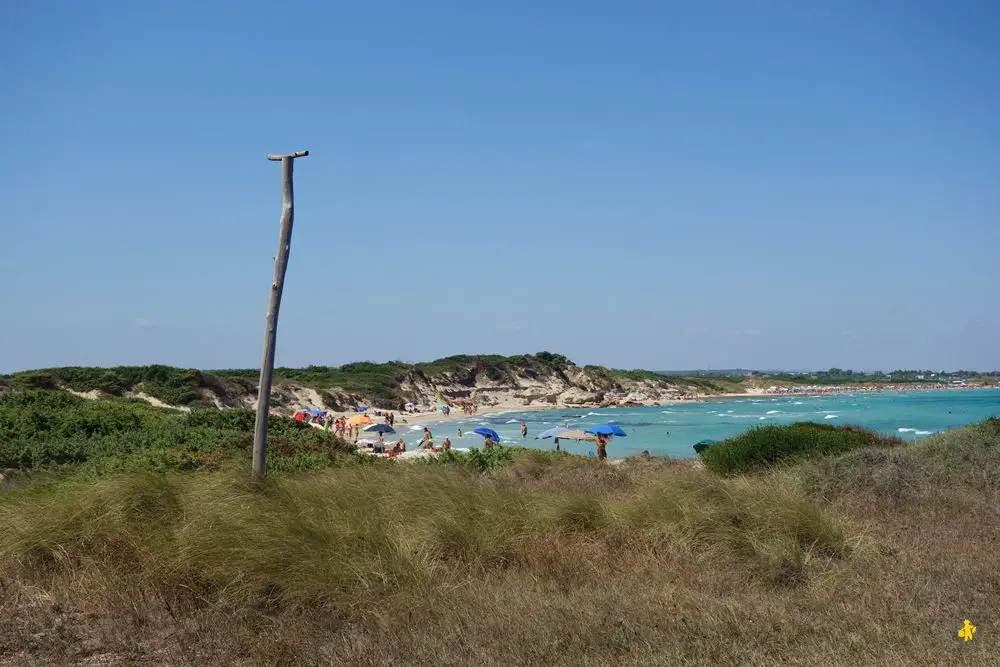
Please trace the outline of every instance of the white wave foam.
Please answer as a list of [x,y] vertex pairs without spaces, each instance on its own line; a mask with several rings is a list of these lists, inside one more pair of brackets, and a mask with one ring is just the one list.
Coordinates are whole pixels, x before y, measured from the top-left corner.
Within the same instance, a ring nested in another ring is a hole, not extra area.
[[765,416],[761,416],[757,418],[760,420],[764,420],[769,419]]
[[824,419],[833,419],[838,418],[838,415],[832,414],[828,414],[826,415],[825,415]]
[[511,419],[504,422],[507,424],[519,423],[520,420],[515,419]]
[[795,405],[802,405],[803,403],[803,401],[796,401],[791,404]]
[[917,429],[913,428],[902,427],[897,429],[898,432],[903,433],[918,433]]
[[916,430],[915,433],[917,435],[929,435],[933,433],[933,431]]
[[782,411],[778,410],[770,410],[765,413],[769,415],[772,414],[778,414]]

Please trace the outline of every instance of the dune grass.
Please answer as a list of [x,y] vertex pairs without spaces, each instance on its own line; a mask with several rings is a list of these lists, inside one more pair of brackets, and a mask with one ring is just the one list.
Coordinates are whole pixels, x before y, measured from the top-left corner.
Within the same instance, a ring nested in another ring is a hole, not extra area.
[[[0,505],[0,579],[17,583],[15,598],[41,589],[67,614],[95,614],[104,621],[98,643],[119,648],[138,641],[133,650],[183,662],[203,655],[225,663],[248,651],[264,651],[251,662],[272,660],[269,650],[248,640],[254,634],[285,626],[302,645],[294,649],[294,659],[311,663],[327,653],[339,661],[351,658],[342,632],[390,632],[393,623],[453,633],[455,623],[467,624],[477,643],[502,610],[494,598],[511,578],[528,577],[544,588],[569,592],[596,579],[621,577],[659,562],[665,567],[678,558],[738,572],[743,585],[793,586],[851,551],[840,525],[787,485],[760,486],[725,480],[669,464],[616,469],[583,459],[522,452],[509,467],[486,476],[453,466],[349,467],[269,480],[259,486],[229,472],[163,475],[136,473],[36,486],[4,495]],[[435,617],[449,595],[482,608],[463,619]],[[69,641],[41,650],[51,658],[79,658],[79,645]],[[174,639],[165,643],[153,639],[150,618],[167,624]],[[325,637],[302,637],[297,624],[325,627]],[[516,647],[521,659],[535,659],[536,647]],[[209,615],[223,623],[218,627],[199,626]],[[382,616],[384,609],[404,609],[405,616]],[[370,648],[371,660],[390,647]],[[575,650],[596,650],[589,640]]]
[[[1000,508],[1000,422],[994,419],[901,448],[861,430],[825,427],[813,434],[796,425],[768,457],[734,457],[753,474],[720,474],[682,462],[658,459],[606,465],[585,457],[515,448],[445,455],[428,462],[386,464],[336,453],[325,433],[280,421],[273,448],[288,470],[257,484],[246,476],[246,436],[253,416],[245,411],[172,413],[129,402],[96,403],[23,394],[0,409],[0,441],[50,455],[68,443],[82,443],[83,460],[28,467],[28,478],[0,494],[0,664],[567,664],[842,665],[875,664],[991,664],[1000,647],[993,625],[1000,616],[1000,570],[996,553]],[[169,451],[218,456],[213,465],[167,466],[149,464],[150,455]],[[960,643],[955,634],[965,617],[981,628],[975,642]],[[305,455],[328,457],[312,466],[294,462]]]
[[[1000,494],[992,476],[974,473],[1000,467],[1000,428],[991,421],[906,448],[868,448],[747,476],[724,477],[667,459],[607,466],[585,458],[521,450],[484,473],[465,463],[334,468],[274,477],[259,485],[232,471],[129,473],[27,486],[0,496],[0,609],[0,655],[27,662],[136,661],[160,664],[988,664],[1000,646],[990,627],[1000,612],[1000,579],[995,552]],[[964,645],[954,634],[967,616],[981,627],[976,640]],[[907,471],[903,487],[891,481],[896,470]]]

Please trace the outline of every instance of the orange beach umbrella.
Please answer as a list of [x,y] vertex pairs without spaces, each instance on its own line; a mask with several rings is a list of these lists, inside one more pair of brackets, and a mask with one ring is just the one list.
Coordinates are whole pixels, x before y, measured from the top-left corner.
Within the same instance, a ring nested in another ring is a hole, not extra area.
[[366,415],[360,415],[352,417],[347,420],[347,425],[370,425],[374,423],[372,419]]

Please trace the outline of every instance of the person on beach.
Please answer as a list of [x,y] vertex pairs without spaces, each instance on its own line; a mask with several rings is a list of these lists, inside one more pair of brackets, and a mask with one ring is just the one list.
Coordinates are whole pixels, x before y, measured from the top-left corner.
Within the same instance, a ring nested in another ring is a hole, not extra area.
[[406,447],[405,442],[400,438],[395,444],[392,450],[393,453],[398,455],[399,454],[406,451]]
[[521,435],[523,440],[526,439],[527,432],[527,428],[526,423],[522,421],[520,425],[520,429]]
[[597,456],[600,461],[607,461],[607,454],[606,449],[608,437],[600,433],[597,437],[597,441],[596,445],[597,449]]
[[463,437],[463,433],[461,428],[458,428],[457,433],[459,438],[461,438]]
[[442,444],[442,449],[446,451],[450,450],[451,448],[451,442],[449,438],[445,437]]

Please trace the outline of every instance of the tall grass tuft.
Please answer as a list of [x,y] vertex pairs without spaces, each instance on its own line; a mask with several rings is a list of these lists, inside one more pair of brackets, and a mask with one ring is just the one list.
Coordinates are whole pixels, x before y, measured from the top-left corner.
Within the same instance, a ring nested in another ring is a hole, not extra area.
[[271,608],[311,608],[318,605],[342,615],[401,589],[419,588],[435,577],[527,566],[557,537],[565,544],[556,560],[573,561],[574,545],[588,544],[625,557],[635,549],[649,552],[668,540],[709,557],[722,555],[752,571],[785,546],[835,557],[845,554],[841,530],[809,502],[781,487],[757,488],[700,474],[642,481],[643,470],[624,472],[588,461],[577,470],[608,478],[607,482],[583,487],[556,468],[550,484],[515,475],[483,476],[458,468],[439,466],[349,467],[294,477],[274,477],[258,485],[231,473],[169,474],[124,474],[91,481],[69,481],[6,494],[0,502],[0,576],[31,581],[43,572],[88,573],[93,581],[129,579],[149,593],[232,609],[263,604]]

